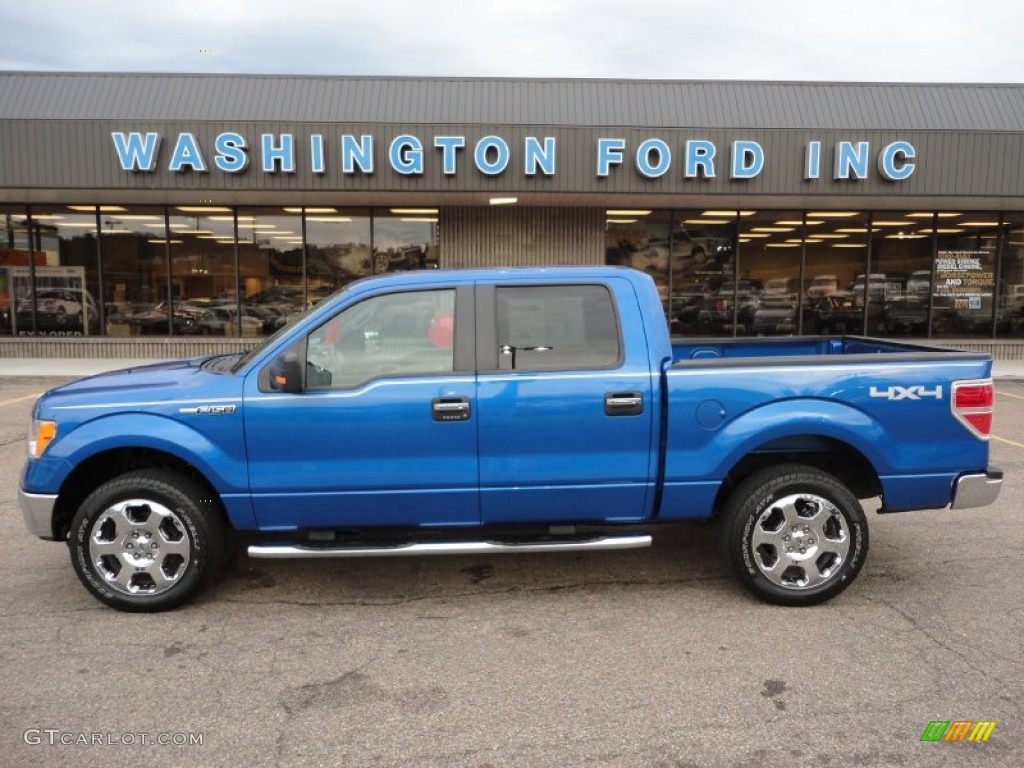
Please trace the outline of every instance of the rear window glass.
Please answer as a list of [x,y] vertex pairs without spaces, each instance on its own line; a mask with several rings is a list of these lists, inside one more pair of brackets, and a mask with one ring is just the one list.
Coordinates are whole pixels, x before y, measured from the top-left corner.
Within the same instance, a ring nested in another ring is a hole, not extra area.
[[620,362],[621,348],[618,324],[612,297],[606,287],[595,285],[561,285],[557,286],[516,286],[498,287],[496,293],[498,353],[499,370],[560,370],[616,367]]

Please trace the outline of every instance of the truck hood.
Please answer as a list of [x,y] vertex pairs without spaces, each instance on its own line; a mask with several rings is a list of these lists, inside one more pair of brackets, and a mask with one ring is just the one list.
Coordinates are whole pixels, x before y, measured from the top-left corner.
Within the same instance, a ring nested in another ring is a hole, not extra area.
[[44,394],[37,403],[37,414],[44,415],[49,407],[82,407],[150,405],[173,401],[241,396],[241,379],[229,373],[204,370],[203,364],[212,358],[208,356],[128,368],[87,377],[55,388]]

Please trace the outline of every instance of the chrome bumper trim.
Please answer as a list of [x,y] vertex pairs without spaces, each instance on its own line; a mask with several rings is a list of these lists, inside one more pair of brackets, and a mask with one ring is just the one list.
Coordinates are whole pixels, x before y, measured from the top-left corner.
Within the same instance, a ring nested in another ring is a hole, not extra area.
[[963,509],[980,507],[992,504],[999,495],[1003,478],[1003,471],[995,467],[989,467],[986,473],[974,473],[961,476],[955,481],[952,505],[951,509]]
[[521,543],[508,543],[497,541],[474,541],[407,543],[389,547],[344,547],[293,545],[252,545],[247,548],[249,557],[274,559],[289,558],[371,557],[458,554],[526,553],[626,549],[648,547],[653,541],[649,534],[598,537],[574,541],[540,541]]
[[26,525],[30,533],[40,538],[48,540],[54,540],[52,521],[53,511],[57,498],[57,494],[37,494],[29,493],[20,488],[18,492],[19,504],[22,510]]

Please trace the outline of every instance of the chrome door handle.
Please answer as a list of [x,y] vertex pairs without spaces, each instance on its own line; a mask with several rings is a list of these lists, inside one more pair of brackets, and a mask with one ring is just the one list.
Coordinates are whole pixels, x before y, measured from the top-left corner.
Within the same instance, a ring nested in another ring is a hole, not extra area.
[[619,393],[609,393],[605,395],[605,413],[609,416],[623,416],[638,415],[643,413],[644,407],[643,393],[637,392],[621,392]]
[[434,398],[431,405],[432,417],[434,421],[448,422],[449,421],[463,421],[468,420],[471,416],[471,406],[468,398]]

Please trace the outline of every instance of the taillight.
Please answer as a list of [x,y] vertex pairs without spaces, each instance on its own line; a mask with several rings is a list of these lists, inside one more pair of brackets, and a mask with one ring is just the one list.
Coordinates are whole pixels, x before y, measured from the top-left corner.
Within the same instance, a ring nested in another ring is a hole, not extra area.
[[988,439],[991,431],[994,399],[994,391],[992,379],[984,380],[962,381],[953,382],[951,405],[953,413],[959,421],[965,425],[973,434],[982,439]]

